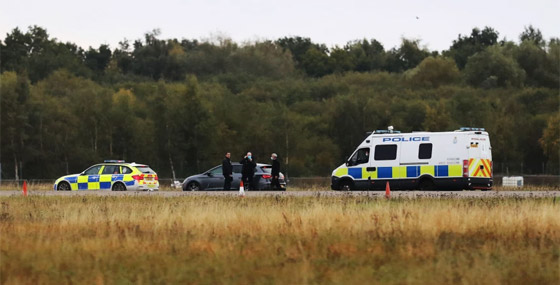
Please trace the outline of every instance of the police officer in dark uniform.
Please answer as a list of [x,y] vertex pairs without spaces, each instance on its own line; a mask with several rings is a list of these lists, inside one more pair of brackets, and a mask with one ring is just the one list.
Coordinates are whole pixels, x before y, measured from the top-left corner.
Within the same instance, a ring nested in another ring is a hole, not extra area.
[[231,183],[233,179],[232,174],[232,165],[230,159],[231,154],[229,153],[230,152],[226,153],[225,158],[222,163],[222,170],[224,178],[224,190],[230,190],[231,186]]
[[277,154],[276,153],[272,153],[271,158],[272,162],[271,177],[272,175],[271,184],[271,188],[274,190],[280,190],[281,188],[279,181],[280,169],[280,164],[277,158],[278,158]]
[[256,165],[256,163],[254,157],[253,157],[251,152],[247,152],[247,154],[240,162],[241,165],[242,163],[242,180],[247,190],[252,190],[255,188],[253,184],[253,178]]

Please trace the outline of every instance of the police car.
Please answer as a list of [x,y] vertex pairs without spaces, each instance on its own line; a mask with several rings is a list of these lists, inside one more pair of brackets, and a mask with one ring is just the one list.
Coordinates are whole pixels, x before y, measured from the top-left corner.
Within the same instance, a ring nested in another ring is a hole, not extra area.
[[378,130],[368,134],[366,138],[358,147],[347,161],[332,172],[331,181],[331,189],[336,190],[384,190],[388,181],[391,189],[416,189],[425,190],[446,189],[450,190],[471,189],[490,190],[493,184],[492,159],[490,140],[488,133],[482,128],[475,128],[465,127],[455,131],[443,132],[423,132],[401,133],[389,126],[388,130]]
[[159,190],[159,183],[157,173],[151,169],[147,164],[127,163],[123,160],[106,160],[101,164],[97,164],[90,167],[81,173],[61,177],[57,179],[54,185],[54,190],[58,191],[91,190],[111,190],[115,191],[138,190]]

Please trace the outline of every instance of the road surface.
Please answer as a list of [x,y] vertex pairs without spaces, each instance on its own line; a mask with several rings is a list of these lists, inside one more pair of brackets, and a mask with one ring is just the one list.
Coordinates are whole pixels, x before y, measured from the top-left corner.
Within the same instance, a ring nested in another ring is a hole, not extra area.
[[[560,191],[553,190],[549,191],[391,191],[391,197],[398,198],[470,198],[501,197],[535,198],[552,197],[560,197]],[[207,191],[193,192],[171,191],[157,191],[153,192],[141,191],[126,191],[122,192],[106,191],[93,191],[29,191],[27,195],[34,196],[85,196],[89,195],[108,196],[155,196],[172,197],[195,196],[239,196],[238,191]],[[284,196],[297,197],[345,197],[349,196],[354,197],[361,197],[365,196],[374,197],[385,197],[385,191],[349,191],[349,192],[335,191],[246,191],[244,196],[249,197]],[[0,197],[15,196],[22,196],[22,190],[14,190],[12,191],[0,191]]]

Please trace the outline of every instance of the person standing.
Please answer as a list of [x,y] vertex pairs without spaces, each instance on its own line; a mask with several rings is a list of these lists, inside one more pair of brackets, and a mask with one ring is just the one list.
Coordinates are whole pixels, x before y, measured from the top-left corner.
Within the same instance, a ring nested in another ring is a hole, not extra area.
[[251,152],[247,152],[246,156],[240,161],[240,164],[242,164],[242,180],[247,190],[251,190],[254,189],[253,180],[254,173],[256,165],[255,159],[253,157]]
[[232,174],[232,168],[231,159],[230,161],[231,153],[227,152],[224,159],[222,163],[222,170],[224,178],[224,190],[230,190],[231,186],[231,183],[233,179]]
[[274,190],[280,190],[281,188],[279,181],[280,169],[280,163],[277,158],[278,158],[277,154],[272,152],[271,157],[272,162],[271,177],[272,175],[271,184],[271,188]]

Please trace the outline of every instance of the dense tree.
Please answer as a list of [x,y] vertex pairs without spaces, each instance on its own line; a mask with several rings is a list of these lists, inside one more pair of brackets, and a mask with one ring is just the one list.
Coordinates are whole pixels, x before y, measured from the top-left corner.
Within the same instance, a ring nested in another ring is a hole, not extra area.
[[328,48],[307,38],[296,37],[238,44],[227,38],[215,38],[202,41],[183,39],[161,39],[157,30],[148,33],[141,39],[130,41],[124,39],[115,49],[105,45],[84,50],[72,43],[62,43],[50,37],[45,29],[34,26],[23,32],[14,28],[0,43],[1,75],[0,130],[2,178],[51,178],[81,170],[104,159],[122,159],[148,163],[163,177],[177,178],[205,170],[219,162],[225,151],[230,151],[236,159],[249,149],[263,163],[271,152],[279,153],[288,175],[327,175],[351,153],[367,132],[392,125],[402,131],[435,131],[450,130],[463,126],[486,127],[490,133],[496,172],[557,173],[560,166],[558,154],[558,120],[560,64],[560,41],[555,38],[545,41],[540,31],[530,25],[520,36],[521,43],[498,41],[498,33],[490,28],[474,29],[469,36],[460,36],[442,56],[421,47],[418,40],[403,39],[400,45],[387,51],[376,39],[352,41],[342,47]]
[[469,36],[463,36],[459,33],[458,39],[454,40],[452,45],[449,50],[444,52],[444,55],[452,57],[456,62],[458,67],[462,69],[466,66],[468,59],[473,55],[484,50],[489,47],[498,43],[498,39],[499,33],[490,27],[485,27],[484,29],[474,28]]
[[420,42],[419,40],[414,40],[402,39],[401,46],[397,49],[393,49],[388,52],[388,56],[386,64],[386,69],[391,72],[401,72],[415,67],[425,58],[429,56],[429,52],[419,46]]
[[527,27],[526,27],[519,37],[521,42],[531,42],[537,46],[540,47],[544,47],[545,43],[545,41],[540,30],[535,28],[531,25]]
[[460,78],[460,74],[455,63],[452,59],[439,57],[433,57],[431,56],[426,58],[415,68],[410,70],[405,74],[412,83],[420,86],[437,87],[441,85],[454,83]]
[[467,82],[473,86],[489,88],[496,87],[509,87],[511,86],[520,87],[524,85],[525,76],[525,71],[519,67],[519,65],[511,55],[507,53],[506,47],[493,46],[470,57],[464,71],[464,75]]

